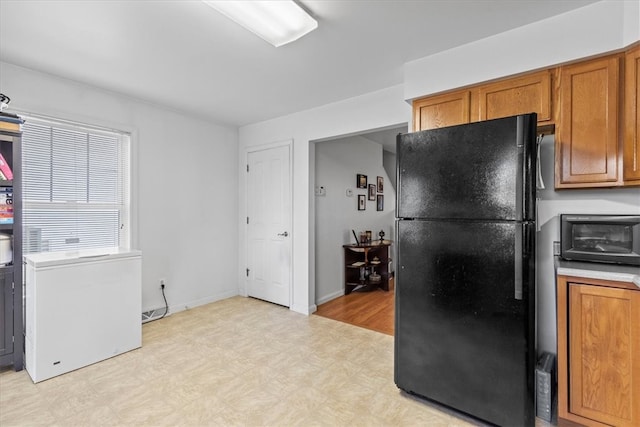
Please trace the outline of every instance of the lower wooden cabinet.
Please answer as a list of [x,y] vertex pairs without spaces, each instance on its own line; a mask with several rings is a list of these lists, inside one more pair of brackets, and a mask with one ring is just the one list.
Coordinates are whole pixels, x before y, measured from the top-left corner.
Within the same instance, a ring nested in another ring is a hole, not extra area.
[[632,283],[618,282],[562,276],[558,276],[558,425],[576,423],[587,426],[640,426],[640,290]]

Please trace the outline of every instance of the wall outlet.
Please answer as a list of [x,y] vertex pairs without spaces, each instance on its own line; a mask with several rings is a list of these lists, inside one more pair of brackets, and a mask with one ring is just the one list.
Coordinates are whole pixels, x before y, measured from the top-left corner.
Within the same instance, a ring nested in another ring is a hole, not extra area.
[[561,248],[560,243],[559,241],[554,241],[553,244],[553,255],[556,256],[560,256],[561,252]]
[[160,288],[166,287],[166,279],[162,278],[160,280]]

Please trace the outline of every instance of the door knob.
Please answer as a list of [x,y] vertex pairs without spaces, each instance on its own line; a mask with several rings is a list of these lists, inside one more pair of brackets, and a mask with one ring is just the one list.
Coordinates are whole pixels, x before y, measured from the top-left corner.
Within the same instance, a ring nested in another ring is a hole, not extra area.
[[278,237],[279,236],[287,237],[288,236],[288,232],[286,231],[282,233],[278,233]]

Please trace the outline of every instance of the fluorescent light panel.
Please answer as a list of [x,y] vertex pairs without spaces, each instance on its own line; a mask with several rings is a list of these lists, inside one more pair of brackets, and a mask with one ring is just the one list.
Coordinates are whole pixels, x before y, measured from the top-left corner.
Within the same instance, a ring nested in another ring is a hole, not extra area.
[[318,27],[318,23],[293,1],[288,0],[268,1],[215,1],[203,0],[205,3],[273,45],[278,47],[296,40]]

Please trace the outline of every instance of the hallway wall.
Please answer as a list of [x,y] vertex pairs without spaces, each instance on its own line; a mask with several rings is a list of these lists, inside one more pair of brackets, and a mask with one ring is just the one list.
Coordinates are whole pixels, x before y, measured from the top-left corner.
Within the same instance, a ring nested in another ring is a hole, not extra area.
[[[322,186],[326,193],[323,197],[316,195],[316,221],[315,228],[316,254],[315,258],[316,276],[316,287],[315,298],[318,305],[344,294],[343,245],[355,242],[351,229],[357,233],[366,230],[371,230],[374,239],[380,230],[384,230],[386,239],[392,239],[393,234],[395,209],[395,192],[389,183],[390,179],[383,166],[383,150],[381,145],[360,136],[353,136],[316,144],[315,169],[316,188]],[[356,188],[356,174],[368,175],[368,184],[376,184],[376,176],[382,176],[385,184],[382,195],[384,196],[384,211],[376,211],[376,201],[366,200],[366,209],[362,211],[357,210],[359,194],[368,195],[367,189]],[[345,195],[348,188],[354,193],[351,197]]]

